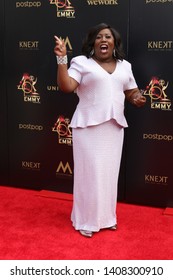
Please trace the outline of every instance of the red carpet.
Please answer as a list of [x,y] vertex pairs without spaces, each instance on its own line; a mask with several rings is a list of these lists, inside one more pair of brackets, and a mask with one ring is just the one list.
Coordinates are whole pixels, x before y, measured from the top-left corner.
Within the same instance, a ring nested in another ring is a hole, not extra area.
[[45,191],[37,191],[6,187],[0,187],[0,259],[3,260],[64,260],[143,260],[173,260],[173,215],[164,215],[164,209],[118,203],[117,211],[118,217],[118,231],[103,230],[95,235],[90,239],[84,237],[74,230],[71,224],[70,217],[72,202],[72,195],[66,195]]

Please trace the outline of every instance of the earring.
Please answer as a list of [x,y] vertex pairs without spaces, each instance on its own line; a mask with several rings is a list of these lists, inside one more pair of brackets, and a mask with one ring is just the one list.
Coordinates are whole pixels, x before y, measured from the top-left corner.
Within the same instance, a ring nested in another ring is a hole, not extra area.
[[114,48],[113,53],[113,55],[116,59],[116,50]]
[[94,54],[94,49],[92,49],[90,53],[90,57],[92,57]]

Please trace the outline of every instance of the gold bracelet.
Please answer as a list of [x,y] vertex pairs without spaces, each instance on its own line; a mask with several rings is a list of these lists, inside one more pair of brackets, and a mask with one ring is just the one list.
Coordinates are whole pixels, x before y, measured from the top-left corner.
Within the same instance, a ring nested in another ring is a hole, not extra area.
[[65,56],[56,56],[57,62],[57,64],[67,64],[68,63],[68,59],[66,54]]

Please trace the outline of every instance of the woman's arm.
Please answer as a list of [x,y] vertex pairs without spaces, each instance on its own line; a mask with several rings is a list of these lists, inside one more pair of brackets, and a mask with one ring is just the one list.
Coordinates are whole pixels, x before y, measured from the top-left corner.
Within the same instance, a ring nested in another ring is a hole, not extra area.
[[77,88],[78,84],[78,82],[69,76],[68,73],[67,54],[66,47],[64,41],[60,40],[57,36],[54,36],[55,40],[55,44],[54,52],[57,58],[57,62],[58,66],[57,71],[57,82],[60,89],[65,92],[72,92]]

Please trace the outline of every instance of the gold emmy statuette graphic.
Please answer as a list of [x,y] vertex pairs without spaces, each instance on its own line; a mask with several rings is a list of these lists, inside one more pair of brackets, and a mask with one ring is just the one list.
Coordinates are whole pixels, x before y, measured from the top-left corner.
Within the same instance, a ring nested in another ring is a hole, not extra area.
[[58,0],[56,5],[57,5],[58,8],[62,9],[63,8],[67,10],[72,10],[75,8],[71,6],[71,2],[68,0],[61,1],[61,0],[60,1]]

